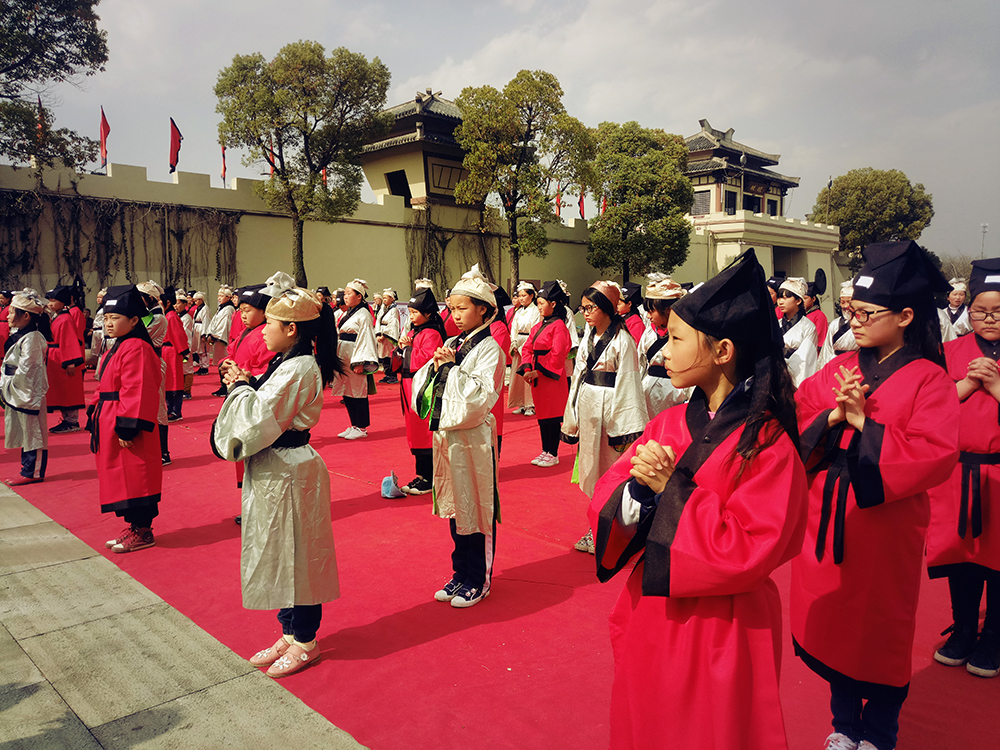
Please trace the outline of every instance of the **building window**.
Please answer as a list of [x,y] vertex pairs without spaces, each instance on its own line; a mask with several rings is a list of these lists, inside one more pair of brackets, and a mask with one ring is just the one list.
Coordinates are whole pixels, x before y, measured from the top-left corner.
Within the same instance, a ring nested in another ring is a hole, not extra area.
[[691,212],[692,216],[699,216],[711,213],[711,192],[708,190],[694,191],[694,201]]
[[724,210],[727,215],[735,215],[737,204],[737,192],[727,190],[725,193],[725,201]]
[[778,215],[778,201],[774,199],[767,199],[767,209],[768,215],[773,217]]
[[748,194],[744,194],[743,199],[743,210],[755,213],[761,213],[761,198],[758,196]]
[[405,170],[399,170],[385,174],[386,183],[391,195],[401,196],[404,197],[404,205],[410,208],[412,197]]

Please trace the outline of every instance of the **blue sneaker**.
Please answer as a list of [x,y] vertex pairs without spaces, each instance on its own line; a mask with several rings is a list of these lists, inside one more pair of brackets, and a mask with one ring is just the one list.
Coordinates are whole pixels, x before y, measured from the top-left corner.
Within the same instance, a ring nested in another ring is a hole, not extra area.
[[452,579],[445,584],[442,589],[438,590],[434,595],[435,600],[443,602],[452,601],[462,588],[464,583]]
[[463,585],[457,593],[451,600],[451,606],[458,608],[467,608],[473,606],[490,594],[488,589],[473,588]]

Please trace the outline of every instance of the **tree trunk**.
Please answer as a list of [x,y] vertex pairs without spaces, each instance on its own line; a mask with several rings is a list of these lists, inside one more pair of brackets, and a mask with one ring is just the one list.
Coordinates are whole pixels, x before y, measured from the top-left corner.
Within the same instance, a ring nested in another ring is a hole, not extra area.
[[622,283],[624,284],[630,281],[630,266],[628,258],[624,258],[622,266],[623,276]]
[[308,288],[307,278],[304,266],[303,247],[303,234],[304,222],[296,211],[292,215],[293,232],[292,241],[292,274],[296,280],[296,284],[302,288]]
[[508,221],[509,231],[509,248],[511,263],[511,282],[510,291],[512,294],[517,287],[520,280],[519,275],[519,258],[520,256],[518,244],[517,219],[516,217]]

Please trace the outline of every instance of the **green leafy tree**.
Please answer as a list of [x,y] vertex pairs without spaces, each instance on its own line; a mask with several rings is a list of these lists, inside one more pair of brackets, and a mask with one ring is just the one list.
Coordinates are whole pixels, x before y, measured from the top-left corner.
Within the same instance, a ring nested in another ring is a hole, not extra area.
[[683,138],[660,130],[643,128],[635,121],[622,124],[603,122],[596,131],[597,153],[595,164],[596,179],[595,196],[607,204],[604,211],[590,222],[591,234],[588,262],[596,268],[621,270],[625,282],[632,273],[643,275],[653,270],[669,273],[684,262],[688,253],[691,225],[688,217],[693,201],[693,187],[685,174],[688,151]]
[[870,243],[902,240],[916,240],[930,223],[934,214],[931,196],[920,183],[913,185],[904,173],[898,170],[878,170],[868,167],[852,170],[834,179],[831,186],[824,187],[818,195],[813,211],[806,217],[811,221],[840,226],[840,249],[848,253],[852,271],[859,270],[863,261],[861,253],[863,247]]
[[97,143],[68,129],[52,129],[53,117],[49,109],[39,113],[38,101],[52,85],[66,82],[77,85],[81,78],[103,71],[108,57],[107,34],[97,26],[99,19],[95,10],[100,0],[0,0],[0,154],[16,164],[29,162],[33,157],[39,166],[50,166],[59,161],[72,168],[79,167],[96,158]]
[[285,45],[271,62],[266,61],[261,54],[237,55],[230,66],[220,71],[214,91],[218,99],[217,111],[223,118],[218,130],[222,145],[246,149],[243,165],[263,164],[273,171],[269,179],[254,186],[270,208],[291,214],[293,274],[300,285],[308,285],[303,258],[303,228],[306,218],[331,222],[354,212],[359,202],[363,175],[360,158],[364,144],[387,134],[391,126],[391,116],[383,112],[390,79],[389,69],[376,57],[369,62],[364,56],[339,47],[327,57],[323,46],[317,42],[299,41]]
[[547,72],[522,70],[500,91],[491,86],[465,88],[456,101],[464,118],[454,134],[466,153],[463,165],[468,174],[456,185],[455,196],[460,203],[483,204],[491,194],[497,196],[507,227],[512,281],[515,285],[519,279],[519,260],[522,255],[545,256],[547,243],[546,225],[559,222],[553,204],[554,196],[567,186],[582,190],[592,183],[593,136],[582,123],[566,113],[562,100],[563,91],[556,77]]

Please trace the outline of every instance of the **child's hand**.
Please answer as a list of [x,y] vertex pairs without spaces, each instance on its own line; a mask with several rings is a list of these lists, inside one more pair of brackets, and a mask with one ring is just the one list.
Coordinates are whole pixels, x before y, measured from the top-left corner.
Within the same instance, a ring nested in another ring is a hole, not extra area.
[[632,466],[630,473],[638,482],[650,488],[656,494],[661,493],[674,472],[676,456],[671,446],[662,446],[651,440],[637,448],[636,452],[631,460]]
[[363,365],[353,365],[351,369],[354,374],[359,375],[364,374],[364,369]]
[[844,420],[857,430],[862,431],[866,419],[864,413],[865,395],[871,387],[861,382],[860,369],[856,367],[849,371],[842,366],[840,374],[834,374],[840,388],[834,388],[835,399],[837,403],[837,408],[844,412]]
[[980,383],[982,388],[996,398],[1000,392],[1000,373],[996,362],[990,358],[982,357],[970,362],[969,367],[969,373],[967,377],[977,379]]
[[455,350],[448,347],[439,347],[435,352],[433,356],[433,360],[435,367],[439,367],[446,363],[455,363]]
[[406,334],[398,341],[398,346],[402,348],[412,345],[412,338],[410,334]]
[[539,376],[538,371],[534,370],[529,370],[524,373],[522,377],[526,380],[531,381],[536,380]]
[[841,365],[839,373],[834,373],[838,386],[832,388],[835,401],[835,407],[828,418],[828,426],[832,427],[847,420],[847,400],[844,393],[850,390],[861,381],[859,366],[848,370]]
[[133,445],[133,441],[129,440],[126,440],[119,438],[119,443],[121,448],[130,449]]
[[238,381],[243,381],[249,383],[250,377],[250,372],[241,368],[234,362],[228,359],[228,367],[223,377],[223,382],[227,387]]

